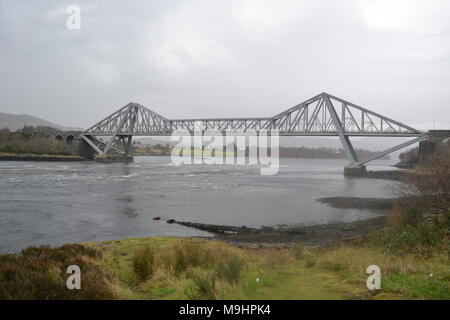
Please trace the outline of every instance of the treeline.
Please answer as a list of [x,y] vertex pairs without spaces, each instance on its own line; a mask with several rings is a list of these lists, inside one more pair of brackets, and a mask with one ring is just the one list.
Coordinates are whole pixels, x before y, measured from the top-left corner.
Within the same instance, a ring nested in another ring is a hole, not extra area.
[[[343,149],[335,148],[324,148],[288,147],[279,147],[279,156],[286,158],[304,158],[337,159],[346,158],[346,155]],[[173,147],[168,144],[164,145],[160,144],[154,145],[135,145],[133,151],[133,155],[162,155],[169,156]],[[355,150],[359,158],[365,159],[377,153],[362,149],[357,149]],[[227,151],[233,150],[233,146],[228,146]],[[385,156],[380,159],[389,159],[389,156]],[[249,152],[247,147],[246,153],[247,157]]]
[[39,127],[25,126],[22,129],[12,132],[7,128],[0,129],[0,152],[4,153],[25,154],[35,154],[40,155],[44,154],[61,155],[65,155],[69,154],[65,149],[64,142],[54,139],[54,135],[59,134],[59,130],[51,127],[37,126]]
[[168,143],[164,145],[160,144],[152,145],[143,145],[137,144],[133,146],[132,154],[136,156],[157,155],[162,155],[167,156],[171,154],[172,146]]
[[[301,158],[326,158],[337,159],[346,158],[346,155],[343,149],[337,148],[310,148],[302,147],[298,148],[292,147],[280,147],[279,154],[280,157]],[[377,153],[368,150],[360,149],[356,149],[355,152],[357,153],[358,157],[363,159],[376,154]],[[389,156],[386,156],[381,159],[389,159]]]

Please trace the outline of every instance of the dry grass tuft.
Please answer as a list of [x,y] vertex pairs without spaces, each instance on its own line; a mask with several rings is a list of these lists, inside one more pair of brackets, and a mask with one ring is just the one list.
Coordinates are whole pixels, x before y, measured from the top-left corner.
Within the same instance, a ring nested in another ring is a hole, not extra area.
[[205,243],[189,239],[182,239],[167,247],[158,249],[147,247],[137,250],[132,258],[133,264],[133,270],[138,281],[144,281],[150,278],[164,278],[168,276],[178,276],[184,272],[198,268],[213,268],[217,275],[232,282],[239,277],[239,273],[243,266],[243,262],[235,252],[231,248],[219,243]]
[[[10,254],[0,255],[0,299],[40,300],[57,299],[113,299],[117,297],[112,286],[113,278],[94,262],[102,255],[97,250],[76,244],[69,244],[54,249],[47,246],[30,247],[17,254]],[[81,290],[69,290],[66,285],[68,276],[66,268],[70,265],[78,265],[81,270]]]
[[[368,266],[373,265],[379,266],[384,274],[389,274],[393,273],[402,274],[429,273],[430,269],[429,264],[415,255],[410,255],[398,256],[381,252],[375,249],[367,248],[340,247],[324,251],[318,255],[316,261],[316,266],[327,270],[334,271],[357,274],[366,274],[366,270]],[[437,256],[436,259],[445,259],[445,256]]]

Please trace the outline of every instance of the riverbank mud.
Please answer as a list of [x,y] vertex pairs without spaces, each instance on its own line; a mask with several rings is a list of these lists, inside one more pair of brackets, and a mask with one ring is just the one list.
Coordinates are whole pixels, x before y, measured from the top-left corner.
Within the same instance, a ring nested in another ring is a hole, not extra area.
[[316,200],[320,202],[332,207],[337,208],[365,209],[372,210],[388,210],[392,208],[393,203],[394,199],[388,198],[370,198],[348,197],[323,197]]
[[263,226],[259,228],[253,228],[245,226],[233,226],[206,224],[182,221],[176,221],[171,218],[171,223],[176,223],[185,226],[213,233],[216,238],[232,243],[238,246],[254,248],[270,247],[275,245],[288,246],[292,243],[298,242],[308,245],[323,247],[338,243],[339,242],[353,239],[385,226],[386,216],[388,211],[392,206],[394,199],[386,198],[367,198],[345,197],[329,197],[327,198],[321,198],[316,200],[332,207],[339,208],[364,209],[380,213],[380,216],[368,219],[351,222],[330,223],[315,225],[298,225],[271,227]]
[[324,247],[343,241],[354,239],[374,230],[381,228],[385,225],[385,216],[372,218],[353,222],[343,223],[331,223],[308,226],[301,225],[297,226],[286,226],[274,228],[272,227],[250,228],[245,226],[230,226],[216,225],[177,221],[175,223],[186,226],[213,233],[215,234],[215,238],[232,243],[238,246],[254,248],[256,249],[269,246],[280,245],[290,246],[290,244],[299,242],[305,245]]
[[408,176],[414,174],[414,170],[408,170],[404,169],[406,170],[385,170],[367,171],[363,173],[361,173],[357,175],[347,176],[347,178],[353,179],[364,178],[385,179],[390,180],[394,180],[399,181]]

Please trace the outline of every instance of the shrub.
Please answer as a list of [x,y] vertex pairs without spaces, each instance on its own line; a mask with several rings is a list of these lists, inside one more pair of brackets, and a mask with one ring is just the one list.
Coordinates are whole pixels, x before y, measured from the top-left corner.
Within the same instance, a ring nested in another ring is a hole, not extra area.
[[414,207],[409,207],[403,203],[406,199],[402,199],[394,202],[393,208],[387,217],[387,226],[392,227],[397,227],[406,225],[410,225],[415,226],[420,223],[424,221],[424,216],[423,209],[418,208]]
[[205,255],[206,257],[205,249],[196,244],[191,241],[187,240],[181,240],[172,247],[173,257],[173,268],[176,274],[180,273],[184,271],[189,267],[194,267],[198,266],[205,261]]
[[194,300],[217,300],[217,296],[216,275],[208,273],[206,274],[192,275],[192,284],[187,288],[186,293],[189,299]]
[[236,283],[240,278],[244,264],[242,259],[237,255],[222,246],[216,244],[208,245],[189,239],[182,239],[161,250],[150,247],[145,247],[137,250],[133,257],[133,271],[138,281],[143,281],[148,280],[152,275],[156,279],[160,276],[164,277],[169,276],[180,276],[181,273],[188,271],[187,276],[198,271],[200,269],[208,269],[213,270],[214,275],[230,283]]
[[450,153],[440,151],[429,156],[424,164],[419,167],[413,175],[408,175],[398,187],[397,192],[401,197],[396,202],[394,208],[388,218],[388,228],[375,232],[369,239],[371,243],[381,247],[385,251],[396,254],[409,253],[418,254],[422,256],[430,256],[437,252],[448,252],[450,246],[449,242],[450,230]]
[[369,242],[373,245],[381,247],[386,252],[397,254],[402,254],[411,253],[426,256],[432,255],[433,253],[447,251],[449,247],[448,234],[445,234],[445,230],[438,226],[427,222],[422,221],[414,225],[408,224],[391,228],[383,229],[373,233],[369,238]]
[[450,209],[450,155],[447,153],[435,153],[429,156],[424,164],[417,169],[415,174],[406,176],[398,192],[401,197],[406,198],[410,206],[416,206],[441,209],[445,211]]
[[215,269],[216,273],[217,273],[218,277],[227,281],[230,283],[237,283],[240,278],[243,267],[243,260],[236,255],[232,255],[227,257],[224,261],[218,263]]
[[163,273],[177,275],[191,268],[207,266],[211,266],[215,264],[217,258],[212,249],[189,239],[181,239],[164,250],[157,250],[154,248],[146,247],[141,249],[136,252],[133,258],[133,269],[136,276],[139,281],[145,281],[154,274],[157,269]]
[[132,259],[133,265],[133,271],[136,276],[140,281],[146,281],[149,277],[153,275],[155,269],[156,255],[156,251],[153,247],[146,246],[138,250],[137,250]]

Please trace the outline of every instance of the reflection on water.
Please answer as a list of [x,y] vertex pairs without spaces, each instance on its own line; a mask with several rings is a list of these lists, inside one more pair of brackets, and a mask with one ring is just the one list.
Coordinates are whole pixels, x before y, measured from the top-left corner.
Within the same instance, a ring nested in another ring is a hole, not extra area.
[[[356,179],[343,178],[342,172],[345,160],[281,159],[279,173],[274,176],[260,176],[258,167],[240,166],[216,166],[200,165],[179,167],[172,165],[169,157],[136,157],[134,163],[65,163],[43,162],[0,162],[0,251],[14,251],[30,245],[47,244],[55,245],[70,242],[92,241],[132,237],[166,235],[189,236],[201,236],[209,233],[163,222],[168,218],[205,223],[253,226],[304,223],[322,223],[330,221],[349,221],[372,216],[377,213],[358,210],[335,209],[316,202],[317,198],[329,196],[382,197],[389,196],[389,181],[360,178]],[[385,169],[389,162],[376,162],[378,169]],[[160,216],[162,221],[153,221],[155,216]]]

